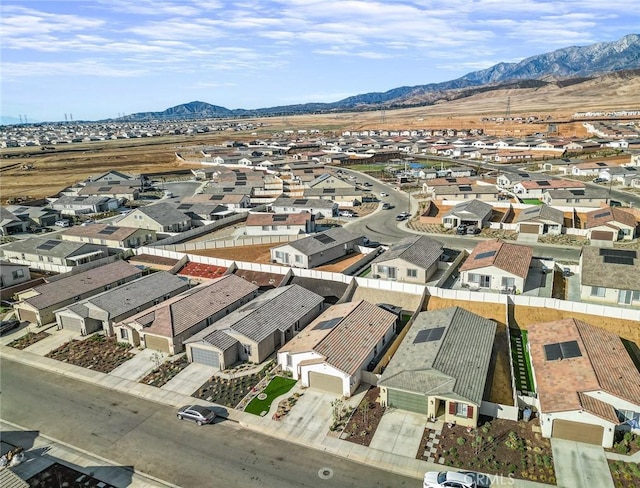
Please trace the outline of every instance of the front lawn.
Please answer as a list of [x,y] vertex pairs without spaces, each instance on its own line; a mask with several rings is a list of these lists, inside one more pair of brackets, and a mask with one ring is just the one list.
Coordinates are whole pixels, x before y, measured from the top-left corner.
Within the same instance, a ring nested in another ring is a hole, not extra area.
[[296,380],[279,376],[275,376],[261,393],[267,396],[265,398],[260,400],[257,396],[251,400],[244,410],[255,415],[263,415],[263,412],[268,412],[274,399],[288,392],[295,385]]
[[522,199],[522,203],[524,204],[535,205],[542,205],[542,203],[539,199],[535,199],[535,198],[533,199]]

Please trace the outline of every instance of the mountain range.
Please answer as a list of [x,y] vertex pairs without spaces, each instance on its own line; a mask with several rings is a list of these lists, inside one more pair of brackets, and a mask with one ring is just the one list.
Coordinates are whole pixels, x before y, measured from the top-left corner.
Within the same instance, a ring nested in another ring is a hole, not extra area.
[[354,110],[377,110],[430,105],[440,101],[464,98],[485,91],[509,88],[534,88],[555,84],[559,86],[578,83],[612,72],[640,69],[640,34],[629,34],[615,42],[599,43],[581,47],[577,46],[563,48],[549,53],[533,56],[516,63],[499,63],[489,68],[469,73],[455,80],[423,85],[398,87],[385,92],[375,92],[356,95],[331,103],[311,103],[263,108],[252,110],[230,109],[200,101],[195,101],[175,106],[160,112],[145,112],[128,115],[127,120],[225,118],[255,116],[271,116],[335,112]]

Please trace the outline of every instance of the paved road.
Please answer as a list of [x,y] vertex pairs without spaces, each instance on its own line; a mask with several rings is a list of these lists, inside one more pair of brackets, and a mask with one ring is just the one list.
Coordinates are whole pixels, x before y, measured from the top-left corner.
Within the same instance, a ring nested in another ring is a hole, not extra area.
[[[174,411],[168,407],[19,364],[0,358],[2,419],[29,428],[56,439],[177,485],[187,487],[202,486],[295,488],[300,487],[419,487],[421,481],[396,475],[310,449],[290,444],[244,429],[229,421],[202,427],[176,420]],[[333,476],[322,480],[318,473],[323,468],[331,468]]]

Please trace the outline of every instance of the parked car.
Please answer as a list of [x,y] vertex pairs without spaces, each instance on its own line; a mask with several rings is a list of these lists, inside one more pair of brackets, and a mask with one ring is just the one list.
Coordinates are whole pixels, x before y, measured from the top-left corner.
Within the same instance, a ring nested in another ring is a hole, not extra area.
[[473,225],[471,226],[466,227],[466,234],[469,235],[475,235],[480,233],[480,229],[476,226]]
[[339,212],[339,215],[345,217],[353,217],[356,215],[353,211],[349,210],[343,210]]
[[372,186],[372,184],[368,182],[364,182],[363,184],[365,185],[363,186],[370,187]]
[[459,225],[456,229],[456,234],[459,235],[466,235],[467,231],[467,226],[465,225]]
[[598,177],[597,177],[592,180],[593,183],[602,183],[606,182],[606,179]]
[[16,319],[9,319],[11,320],[6,320],[0,321],[0,335],[2,335],[7,332],[18,328],[21,324],[20,320]]
[[403,213],[396,215],[396,220],[399,221],[403,221],[407,219],[409,217],[405,214]]
[[177,413],[177,418],[180,420],[186,419],[187,420],[191,420],[195,422],[199,425],[202,425],[212,423],[216,417],[216,414],[210,409],[200,405],[188,405],[190,406],[185,406],[179,409]]
[[491,480],[486,476],[479,473],[463,471],[459,472],[447,471],[445,472],[426,472],[423,479],[423,488],[488,488],[491,484]]
[[389,203],[385,202],[384,204],[383,202],[382,209],[384,210],[388,210],[394,208],[394,206]]
[[380,196],[382,197],[386,197],[389,195],[385,192],[380,192]]
[[62,219],[55,221],[54,225],[60,227],[68,227],[72,224],[71,223],[68,219]]

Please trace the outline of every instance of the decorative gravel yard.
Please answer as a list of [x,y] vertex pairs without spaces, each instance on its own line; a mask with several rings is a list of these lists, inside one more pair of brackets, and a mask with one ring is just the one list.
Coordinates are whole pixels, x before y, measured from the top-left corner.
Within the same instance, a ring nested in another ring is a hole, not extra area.
[[100,335],[95,335],[85,340],[73,340],[66,343],[47,354],[46,357],[105,373],[110,372],[134,356],[133,354],[129,353],[130,345],[123,343],[118,343],[115,337],[107,337]]
[[274,365],[270,362],[261,370],[257,373],[239,376],[229,379],[216,376],[212,377],[195,392],[191,396],[198,398],[232,408],[236,407],[254,387],[258,384],[261,379],[269,374]]
[[245,408],[245,411],[257,415],[262,416],[269,412],[270,406],[274,399],[290,391],[296,383],[296,380],[279,376],[275,376],[269,383],[266,388],[249,402]]
[[51,335],[44,331],[41,331],[37,333],[29,332],[21,337],[16,339],[7,345],[9,346],[18,349],[22,350],[31,345]]
[[640,464],[638,463],[618,461],[608,460],[609,467],[611,472],[615,488],[637,488],[640,484]]
[[189,363],[185,354],[174,361],[168,361],[163,363],[139,381],[141,383],[156,387],[161,387],[183,370]]

